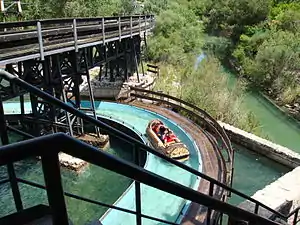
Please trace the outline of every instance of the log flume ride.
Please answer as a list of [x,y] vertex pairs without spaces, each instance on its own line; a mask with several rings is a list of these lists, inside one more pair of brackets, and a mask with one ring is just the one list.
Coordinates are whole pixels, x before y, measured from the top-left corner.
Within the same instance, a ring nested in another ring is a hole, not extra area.
[[164,125],[161,121],[156,119],[157,120],[154,120],[150,121],[146,129],[146,132],[151,143],[155,149],[161,152],[167,156],[171,158],[181,162],[185,161],[189,159],[189,151],[186,145],[182,143],[168,127]]

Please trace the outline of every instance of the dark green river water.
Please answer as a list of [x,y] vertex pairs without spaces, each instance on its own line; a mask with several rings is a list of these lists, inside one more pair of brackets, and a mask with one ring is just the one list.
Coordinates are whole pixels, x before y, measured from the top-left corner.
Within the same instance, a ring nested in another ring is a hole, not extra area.
[[[296,152],[300,153],[300,123],[294,119],[282,112],[267,99],[263,95],[256,91],[247,91],[244,98],[243,105],[247,109],[251,110],[254,114],[260,123],[264,135],[267,135],[270,140],[277,144],[287,147]],[[233,85],[237,80],[234,74],[227,72],[229,79],[229,85],[231,89]]]
[[[263,135],[267,135],[270,140],[277,144],[287,147],[296,152],[300,153],[300,128],[299,123],[281,111],[262,95],[260,93],[248,91],[245,95],[243,106],[253,112],[261,125]],[[253,194],[258,190],[264,187],[289,171],[289,169],[273,161],[247,150],[240,146],[234,146],[236,151],[234,167],[235,169],[233,187],[249,195]],[[230,89],[237,80],[236,76],[230,73],[228,73],[230,80]],[[233,196],[231,200],[232,203],[239,203],[243,200],[235,196]]]

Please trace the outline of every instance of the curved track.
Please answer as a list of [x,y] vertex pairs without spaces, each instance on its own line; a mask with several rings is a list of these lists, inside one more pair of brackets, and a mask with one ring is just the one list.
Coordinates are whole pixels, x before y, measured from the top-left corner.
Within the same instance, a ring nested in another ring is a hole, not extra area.
[[[201,128],[191,121],[168,109],[158,106],[151,104],[146,104],[136,101],[130,104],[155,112],[168,118],[180,125],[185,131],[189,133],[194,140],[200,150],[202,161],[202,172],[211,177],[221,182],[226,182],[226,178],[224,176],[224,171],[226,171],[225,165],[222,163],[220,154],[216,147]],[[194,203],[189,206],[187,213],[182,218],[181,224],[188,225],[205,224],[207,212],[206,208]],[[209,183],[201,178],[200,184],[198,186],[197,190],[202,193],[209,194]],[[213,195],[220,199],[222,194],[220,189],[214,189]]]
[[[147,114],[147,110],[156,113],[151,116],[155,119],[155,115],[164,117],[172,121],[176,124],[185,131],[187,132],[194,141],[200,151],[202,162],[194,163],[190,166],[195,167],[200,163],[199,170],[216,179],[222,181],[224,177],[222,177],[222,164],[219,159],[218,152],[205,134],[203,130],[191,121],[167,109],[152,105],[152,106],[139,103],[133,104],[141,109],[146,109],[146,111],[142,110],[140,115],[134,114],[139,111],[133,110],[134,107],[121,104],[97,102],[97,113],[111,116],[112,118],[124,120],[134,126],[135,124],[132,119],[135,117],[142,117],[143,112]],[[185,204],[180,215],[178,209],[176,210],[176,204],[182,205],[175,197],[173,204],[175,208],[171,209],[177,211],[177,216],[173,210],[172,216],[177,222],[182,222],[182,224],[200,224],[205,221],[206,209],[196,204]],[[192,177],[185,181],[178,177],[182,173],[181,169],[173,168],[172,171],[177,171],[173,177],[176,181],[192,187],[203,193],[208,194],[209,183],[203,180],[195,182],[190,183],[189,179],[192,179]],[[146,164],[146,168],[160,175],[168,177],[172,176],[168,168],[164,168],[166,164],[155,159],[156,157],[151,156]],[[154,196],[149,191],[154,190],[148,188],[149,194],[145,195],[143,203],[148,204],[145,209],[147,213],[153,216],[159,216],[163,219],[168,219],[157,211],[157,215],[155,213],[152,203],[156,203],[151,200]],[[134,208],[134,201],[130,192],[134,191],[129,188],[119,200],[116,204],[126,208]],[[113,215],[119,212],[118,211],[110,210],[102,220],[103,224],[111,223],[110,217],[117,218]],[[144,119],[135,121],[139,123],[144,120],[145,124],[144,125],[138,124],[143,134],[149,119],[147,115]],[[13,105],[15,103],[8,103],[6,106],[7,113],[12,113]],[[214,195],[218,197],[220,190],[215,189]],[[171,212],[169,207],[165,207],[160,213],[165,213],[165,209]],[[16,105],[14,113],[18,113],[17,110],[20,105]],[[26,103],[26,111],[31,106]],[[121,200],[129,197],[131,201]],[[166,194],[168,200],[172,197]],[[193,153],[193,158],[198,154]],[[116,220],[114,224],[120,224]],[[129,202],[129,205],[125,205]],[[115,110],[116,113],[112,112]]]

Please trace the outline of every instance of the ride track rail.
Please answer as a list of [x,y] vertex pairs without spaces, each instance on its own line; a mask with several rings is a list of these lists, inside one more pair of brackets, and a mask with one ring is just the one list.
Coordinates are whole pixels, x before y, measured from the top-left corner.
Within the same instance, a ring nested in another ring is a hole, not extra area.
[[[226,152],[227,157],[226,161],[220,153],[223,162],[225,160],[229,168],[227,172],[229,176],[227,181],[227,185],[218,182],[218,187],[224,189],[230,196],[232,193],[243,199],[253,203],[254,207],[254,213],[257,214],[259,213],[259,208],[263,208],[262,209],[272,213],[278,218],[286,220],[293,216],[292,225],[296,225],[300,220],[298,217],[300,209],[300,206],[296,208],[289,213],[285,215],[269,207],[253,198],[242,193],[232,188],[233,173],[234,151],[231,144],[230,140],[222,126],[205,111],[191,104],[180,99],[166,94],[148,90],[138,88],[131,86],[130,88],[131,92],[129,92],[130,96],[137,100],[142,99],[149,100],[153,102],[156,102],[182,110],[190,116],[194,118],[193,120],[198,124],[200,120],[200,126],[205,126],[209,130],[226,145],[224,145]],[[210,196],[213,196],[213,187],[211,187],[211,178],[207,180],[210,182],[209,193]],[[221,213],[215,216],[221,216],[217,219],[220,219],[222,225],[222,220],[223,214]],[[210,214],[210,210],[208,210],[208,214]],[[226,195],[224,200],[226,201]]]
[[60,19],[58,19],[4,23],[0,23],[0,30],[0,65],[4,65],[30,59],[39,58],[43,60],[45,56],[51,55],[74,50],[77,52],[79,49],[100,44],[104,44],[116,40],[122,41],[122,39],[140,35],[153,27],[154,19],[154,15],[148,15],[144,16],[111,17],[97,18]]

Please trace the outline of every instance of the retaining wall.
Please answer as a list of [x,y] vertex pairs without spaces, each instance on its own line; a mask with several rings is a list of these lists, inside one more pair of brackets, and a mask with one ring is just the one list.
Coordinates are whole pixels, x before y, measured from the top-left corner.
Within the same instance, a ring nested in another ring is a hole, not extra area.
[[225,123],[218,121],[220,125],[224,128],[229,137],[232,142],[240,145],[248,149],[256,152],[269,158],[290,168],[295,168],[300,165],[300,154],[297,153],[287,148],[267,140],[259,137],[253,134],[247,132]]
[[[256,192],[252,197],[267,206],[273,209],[282,213],[283,214],[287,214],[292,211],[300,205],[300,167],[295,168],[295,169],[281,177],[279,179],[268,185],[263,189]],[[286,221],[279,220],[274,214],[269,211],[259,207],[259,213],[260,215],[273,220],[275,219],[280,221],[282,223],[287,222],[287,224],[292,224],[294,218],[294,214]],[[252,212],[254,212],[255,206],[254,204],[248,201],[245,201],[238,206]]]

